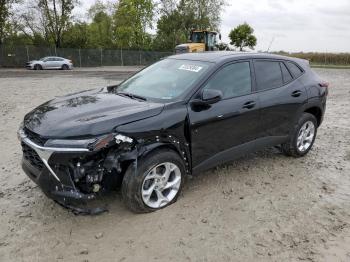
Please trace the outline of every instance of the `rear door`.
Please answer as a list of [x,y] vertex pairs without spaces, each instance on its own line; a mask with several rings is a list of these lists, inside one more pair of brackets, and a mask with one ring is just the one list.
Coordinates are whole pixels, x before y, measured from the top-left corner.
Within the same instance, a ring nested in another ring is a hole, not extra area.
[[256,79],[258,97],[261,108],[261,122],[260,120],[261,131],[260,136],[265,137],[272,136],[281,137],[289,135],[290,130],[294,123],[298,111],[303,104],[307,102],[307,94],[305,88],[301,82],[297,77],[293,76],[287,67],[284,61],[256,59],[254,62],[254,67]]
[[53,58],[52,67],[56,69],[60,69],[61,68],[63,63],[63,59],[58,57],[55,57]]
[[[225,151],[254,140],[257,132],[259,121],[259,106],[256,94],[252,94],[252,78],[251,67],[252,65],[250,61],[241,61],[225,65],[220,69],[204,84],[203,89],[216,89],[222,91],[223,95],[222,100],[203,109],[193,108],[190,103],[188,110],[190,123],[191,137],[192,163],[195,171],[207,168],[218,164],[218,160],[223,162],[229,158],[235,156],[224,155]],[[221,155],[220,157],[214,157]]]
[[50,69],[54,68],[55,64],[55,61],[53,57],[49,57],[45,59],[43,65],[44,68],[46,69]]

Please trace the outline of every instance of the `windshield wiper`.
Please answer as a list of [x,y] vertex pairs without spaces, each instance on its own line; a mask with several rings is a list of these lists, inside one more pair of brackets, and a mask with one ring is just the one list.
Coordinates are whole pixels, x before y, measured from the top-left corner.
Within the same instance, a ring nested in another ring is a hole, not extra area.
[[118,92],[115,94],[127,97],[134,99],[145,101],[147,101],[147,99],[145,97],[137,95],[131,93],[123,92]]

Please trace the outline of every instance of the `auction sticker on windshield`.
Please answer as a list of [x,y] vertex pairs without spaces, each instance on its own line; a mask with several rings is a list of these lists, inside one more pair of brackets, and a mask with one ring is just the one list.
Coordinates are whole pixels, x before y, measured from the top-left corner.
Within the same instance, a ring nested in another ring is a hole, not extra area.
[[195,65],[184,65],[186,64],[182,65],[177,69],[184,70],[185,70],[198,73],[202,68],[202,67]]

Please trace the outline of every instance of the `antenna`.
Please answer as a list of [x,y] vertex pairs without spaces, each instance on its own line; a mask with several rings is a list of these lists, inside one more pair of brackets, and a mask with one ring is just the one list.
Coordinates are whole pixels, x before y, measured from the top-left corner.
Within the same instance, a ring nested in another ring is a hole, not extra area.
[[268,53],[275,39],[275,36],[273,36],[271,41],[267,50],[267,54]]

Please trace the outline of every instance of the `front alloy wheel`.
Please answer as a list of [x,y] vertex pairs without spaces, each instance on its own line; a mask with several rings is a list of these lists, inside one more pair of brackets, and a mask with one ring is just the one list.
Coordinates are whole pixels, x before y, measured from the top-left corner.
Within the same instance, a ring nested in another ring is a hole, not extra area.
[[181,183],[181,172],[178,166],[174,163],[166,162],[158,165],[151,169],[146,176],[143,182],[142,189],[142,197],[143,201],[148,207],[156,209],[164,206],[173,200],[177,194],[179,190]]
[[186,171],[184,162],[180,156],[174,151],[170,149],[161,149],[153,151],[135,163],[131,163],[127,169],[123,178],[122,187],[122,195],[124,202],[129,209],[135,212],[140,213],[152,212],[170,205],[176,201],[181,191],[184,182]]

